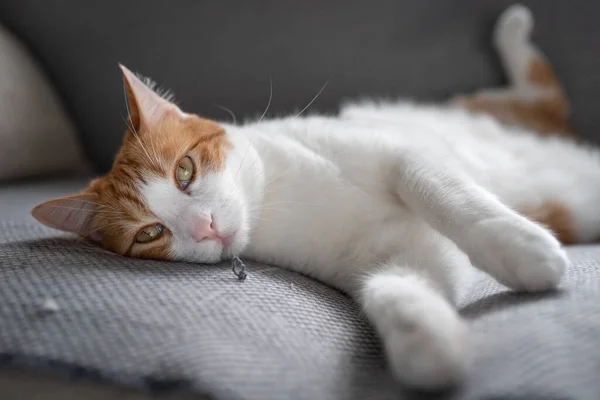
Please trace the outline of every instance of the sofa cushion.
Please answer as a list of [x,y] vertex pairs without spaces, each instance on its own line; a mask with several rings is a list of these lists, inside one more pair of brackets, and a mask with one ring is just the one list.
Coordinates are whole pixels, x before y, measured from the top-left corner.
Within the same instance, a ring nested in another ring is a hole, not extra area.
[[[122,258],[44,227],[27,217],[28,206],[18,207],[14,204],[9,216],[0,215],[0,365],[43,371],[76,379],[97,381],[160,393],[179,391],[205,395],[217,399],[365,399],[422,398],[395,385],[386,367],[379,340],[354,302],[342,293],[306,277],[272,266],[248,262],[248,278],[243,282],[238,281],[227,264],[210,266]],[[573,264],[560,291],[546,295],[516,295],[482,275],[463,303],[461,312],[472,321],[473,373],[466,385],[451,397],[455,399],[520,399],[551,398],[592,399],[600,395],[598,338],[600,334],[600,247],[570,247]],[[25,205],[68,192],[84,182],[56,182],[43,187],[27,185],[0,189],[0,204],[21,196]]]
[[60,100],[40,67],[21,43],[0,25],[0,181],[15,180],[20,178],[69,172],[83,172],[85,168],[81,149],[77,140],[77,131],[66,113]]

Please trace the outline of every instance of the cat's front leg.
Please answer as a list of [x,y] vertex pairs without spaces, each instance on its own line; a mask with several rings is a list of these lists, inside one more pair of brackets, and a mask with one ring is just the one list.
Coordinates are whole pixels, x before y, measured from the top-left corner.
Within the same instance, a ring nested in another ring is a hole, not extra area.
[[456,243],[470,258],[473,265],[488,273],[505,285],[516,290],[533,291],[546,290],[557,286],[566,269],[568,262],[566,255],[560,244],[548,230],[508,208],[490,193],[447,163],[439,160],[435,161],[426,156],[427,151],[411,150],[399,150],[393,164],[394,187],[401,201],[427,221],[431,226]]
[[391,263],[371,275],[363,282],[360,301],[365,312],[382,339],[388,362],[395,377],[405,384],[421,389],[442,389],[460,384],[467,374],[469,365],[467,331],[467,325],[436,285],[426,275],[417,273],[418,269],[414,266]]

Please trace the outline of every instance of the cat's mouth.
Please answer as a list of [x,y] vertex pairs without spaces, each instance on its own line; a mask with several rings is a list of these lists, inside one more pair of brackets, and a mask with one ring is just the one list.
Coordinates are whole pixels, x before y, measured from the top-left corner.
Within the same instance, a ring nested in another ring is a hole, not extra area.
[[235,236],[237,232],[238,231],[234,231],[233,233],[223,236],[220,236],[219,239],[224,248],[226,248],[235,240]]
[[221,236],[220,242],[221,246],[221,258],[227,259],[237,255],[241,251],[240,246],[241,244],[239,238],[239,230],[236,230],[226,235]]
[[238,231],[237,229],[226,234],[222,234],[218,235],[216,239],[221,245],[223,254],[226,254],[231,247],[234,247],[235,242]]

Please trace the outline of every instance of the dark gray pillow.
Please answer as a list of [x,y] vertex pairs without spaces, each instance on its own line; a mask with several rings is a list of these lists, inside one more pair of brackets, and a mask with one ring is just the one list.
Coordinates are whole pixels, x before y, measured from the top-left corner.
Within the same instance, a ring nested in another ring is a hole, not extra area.
[[[452,93],[501,84],[504,79],[490,44],[490,33],[496,18],[514,0],[356,0],[334,1],[312,0],[268,0],[257,2],[244,0],[202,1],[176,0],[172,1],[148,0],[143,5],[133,0],[106,0],[90,5],[79,0],[47,1],[3,0],[0,4],[0,18],[28,41],[47,67],[81,126],[87,153],[101,170],[108,171],[125,129],[125,110],[118,62],[155,79],[160,85],[173,90],[184,110],[219,119],[230,119],[229,113],[216,105],[230,108],[239,117],[261,115],[269,98],[269,76],[273,82],[273,97],[268,116],[298,111],[307,105],[327,80],[328,85],[308,111],[334,111],[342,99],[363,96],[406,96],[424,99],[439,99]],[[536,17],[535,39],[551,60],[573,103],[575,129],[585,137],[598,141],[600,118],[596,102],[600,95],[600,23],[600,0],[551,1],[547,0],[524,0]]]

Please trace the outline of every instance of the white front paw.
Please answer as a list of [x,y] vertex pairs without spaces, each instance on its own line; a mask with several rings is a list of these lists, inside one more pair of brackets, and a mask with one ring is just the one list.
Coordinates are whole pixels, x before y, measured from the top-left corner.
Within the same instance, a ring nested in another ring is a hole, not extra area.
[[564,274],[568,264],[568,258],[560,244],[549,231],[523,217],[517,215],[508,217],[485,220],[478,223],[469,231],[467,240],[469,249],[468,253],[473,263],[494,277],[501,283],[515,290],[524,291],[542,291],[556,287]]
[[413,387],[423,390],[438,390],[459,385],[467,376],[470,363],[470,358],[468,354],[468,330],[466,325],[455,312],[448,309],[448,313],[428,313],[417,318],[408,325],[404,322],[384,336],[385,346],[390,366],[397,379]]

